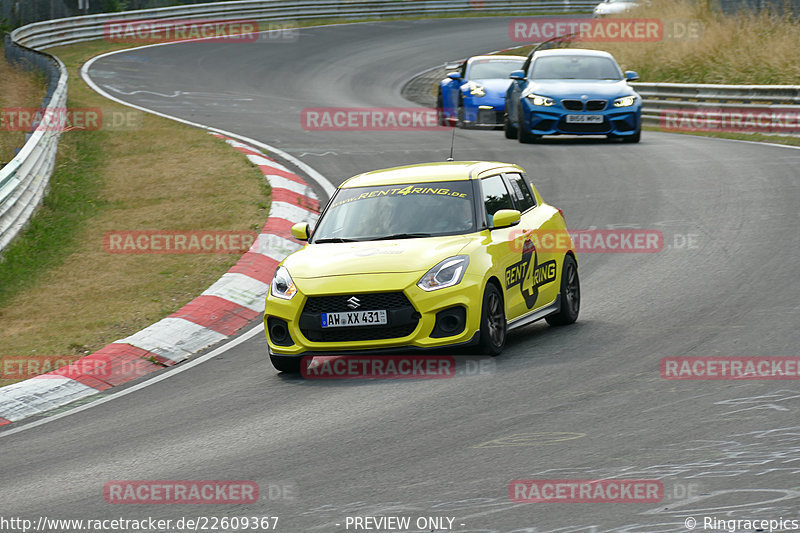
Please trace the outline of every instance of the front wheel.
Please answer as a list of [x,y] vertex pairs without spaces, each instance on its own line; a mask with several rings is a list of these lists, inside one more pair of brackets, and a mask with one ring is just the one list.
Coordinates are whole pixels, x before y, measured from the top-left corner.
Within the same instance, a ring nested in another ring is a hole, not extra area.
[[560,309],[558,312],[545,317],[547,323],[553,326],[561,326],[571,324],[577,320],[580,308],[580,285],[578,273],[577,263],[572,255],[566,255],[563,264],[561,282]]
[[500,291],[494,284],[490,283],[486,287],[483,298],[480,333],[480,352],[485,355],[495,356],[501,353],[505,345],[507,328],[503,298]]
[[509,118],[507,112],[504,115],[504,122],[503,127],[506,139],[517,139],[517,127],[512,124]]
[[300,373],[302,360],[302,357],[278,356],[270,354],[270,360],[275,369],[281,372],[292,374]]

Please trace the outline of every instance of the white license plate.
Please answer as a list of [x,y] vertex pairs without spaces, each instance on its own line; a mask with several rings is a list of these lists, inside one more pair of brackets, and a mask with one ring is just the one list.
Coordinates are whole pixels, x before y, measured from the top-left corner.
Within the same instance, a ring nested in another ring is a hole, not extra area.
[[321,313],[321,325],[323,328],[373,325],[385,325],[388,323],[386,310],[373,310],[369,311],[357,311],[347,312]]
[[603,123],[603,115],[573,115],[571,114],[566,116],[566,123],[578,123],[595,124],[599,124]]

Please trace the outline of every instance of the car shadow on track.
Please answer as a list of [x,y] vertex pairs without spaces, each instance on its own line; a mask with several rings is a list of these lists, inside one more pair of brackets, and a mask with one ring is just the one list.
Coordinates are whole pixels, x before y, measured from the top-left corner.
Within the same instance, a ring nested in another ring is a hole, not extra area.
[[386,381],[411,381],[465,378],[496,375],[517,368],[521,365],[563,364],[587,354],[577,346],[584,330],[595,329],[591,322],[577,323],[564,327],[553,327],[541,322],[508,333],[505,350],[498,356],[494,357],[478,354],[475,348],[454,347],[423,353],[417,352],[382,354],[374,353],[359,355],[325,355],[304,358],[301,374],[278,373],[277,377],[287,384],[298,384],[329,387],[377,384]]

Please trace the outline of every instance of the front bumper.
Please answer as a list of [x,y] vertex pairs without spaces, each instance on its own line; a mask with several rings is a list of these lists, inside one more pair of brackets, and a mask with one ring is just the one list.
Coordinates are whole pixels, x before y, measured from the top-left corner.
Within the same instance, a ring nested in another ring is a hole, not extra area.
[[505,97],[500,98],[490,97],[464,97],[464,121],[466,125],[474,127],[494,127],[502,125],[505,111]]
[[[641,106],[636,106],[625,108],[615,108],[598,111],[570,111],[559,107],[545,108],[527,103],[523,105],[523,114],[521,126],[534,135],[612,135],[621,137],[633,135],[641,128]],[[567,115],[600,115],[604,118],[602,123],[567,123]]]
[[[430,292],[424,291],[415,285],[424,272],[397,274],[378,274],[295,280],[299,292],[290,300],[282,300],[268,295],[264,317],[266,334],[271,354],[289,356],[358,353],[399,350],[422,350],[469,344],[476,341],[480,326],[483,281],[467,273],[458,285]],[[363,302],[359,310],[387,310],[387,326],[358,326],[327,328],[321,327],[321,313],[352,311],[345,307],[347,300],[354,296]],[[464,322],[452,333],[441,328],[444,319]],[[453,319],[449,315],[457,315],[463,318]],[[286,335],[281,335],[281,328],[285,329]]]

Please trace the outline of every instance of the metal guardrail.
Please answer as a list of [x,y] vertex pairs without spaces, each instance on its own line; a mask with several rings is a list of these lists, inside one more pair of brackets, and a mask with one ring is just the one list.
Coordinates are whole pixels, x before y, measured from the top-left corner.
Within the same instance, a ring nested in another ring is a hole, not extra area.
[[492,14],[552,12],[587,12],[596,4],[595,0],[423,0],[416,1],[377,0],[246,0],[242,1],[198,4],[55,19],[26,25],[12,32],[6,46],[7,54],[30,55],[53,63],[58,70],[53,90],[43,104],[45,118],[14,159],[0,170],[0,252],[18,234],[42,199],[55,163],[58,138],[63,127],[64,114],[56,111],[66,107],[67,74],[63,64],[56,58],[37,51],[56,46],[104,38],[106,23],[130,20],[213,20],[217,21],[244,20],[263,22],[282,22],[315,19],[359,19],[398,16],[426,16],[469,12]]
[[36,69],[45,73],[48,84],[48,90],[41,107],[43,117],[22,148],[13,159],[0,169],[0,251],[19,233],[43,198],[55,163],[58,138],[65,125],[65,115],[63,111],[66,105],[67,93],[67,71],[62,62],[53,56],[24,47],[14,42],[12,37],[7,36],[5,47],[6,59],[10,62],[28,69]]
[[668,83],[630,83],[643,98],[643,124],[660,127],[664,111],[704,111],[712,113],[716,111],[738,111],[794,108],[800,114],[800,86],[764,85],[723,85],[709,84],[699,85]]

